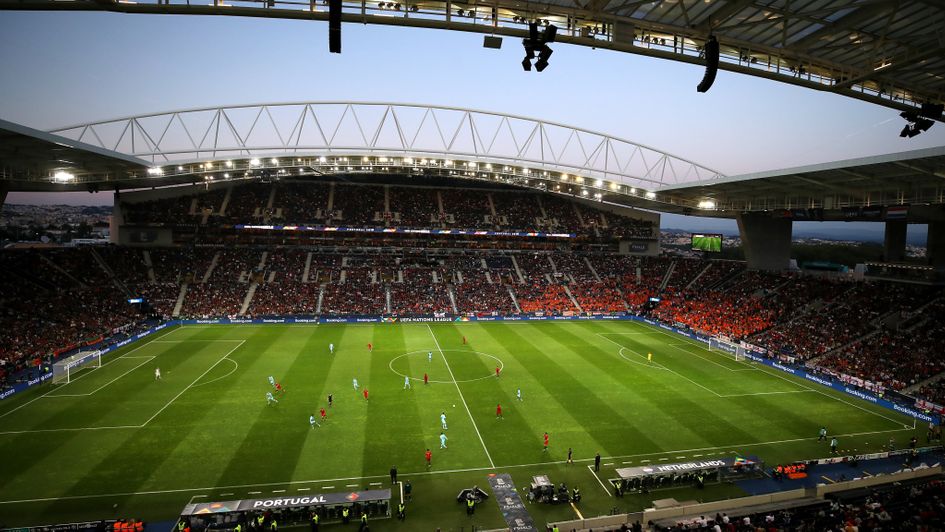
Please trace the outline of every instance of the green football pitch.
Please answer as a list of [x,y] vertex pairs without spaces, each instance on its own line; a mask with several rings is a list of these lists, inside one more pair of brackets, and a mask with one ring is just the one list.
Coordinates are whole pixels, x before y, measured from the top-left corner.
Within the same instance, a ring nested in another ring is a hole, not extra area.
[[[585,499],[575,507],[526,505],[537,522],[640,510],[662,497],[705,500],[745,495],[733,484],[613,498],[606,483],[618,467],[737,455],[756,456],[770,464],[829,455],[826,444],[815,441],[821,424],[838,437],[842,450],[876,451],[893,437],[902,446],[915,431],[912,419],[766,367],[742,361],[642,322],[585,322],[450,323],[351,325],[210,325],[169,328],[105,357],[101,368],[81,371],[67,385],[48,384],[0,402],[0,522],[10,526],[123,516],[148,519],[173,519],[188,502],[349,491],[389,485],[388,471],[393,464],[414,489],[406,523],[391,519],[371,523],[374,530],[499,528],[505,525],[494,499],[487,500],[470,519],[454,497],[464,486],[486,486],[489,472],[509,472],[520,491],[536,473],[581,489]],[[267,406],[270,374],[286,388]],[[329,419],[313,430],[309,415],[326,408]],[[447,415],[447,449],[440,449],[440,414]],[[604,459],[598,475],[589,468],[597,451]],[[432,467],[426,468],[424,450],[433,451]],[[543,452],[542,434],[550,434],[550,448]],[[568,448],[573,449],[574,464],[566,463]],[[503,418],[496,418],[496,404],[502,404]],[[334,406],[327,408],[327,394],[334,395]]]

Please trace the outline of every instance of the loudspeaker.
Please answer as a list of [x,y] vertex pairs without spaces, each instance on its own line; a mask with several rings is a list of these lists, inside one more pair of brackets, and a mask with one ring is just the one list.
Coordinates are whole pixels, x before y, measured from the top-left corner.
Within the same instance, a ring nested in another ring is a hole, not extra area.
[[329,0],[329,49],[330,53],[341,53],[341,30],[342,8],[342,0]]
[[706,63],[706,70],[703,78],[697,87],[697,91],[701,93],[707,92],[711,87],[715,80],[718,68],[720,51],[718,42],[714,36],[710,36],[704,47]]

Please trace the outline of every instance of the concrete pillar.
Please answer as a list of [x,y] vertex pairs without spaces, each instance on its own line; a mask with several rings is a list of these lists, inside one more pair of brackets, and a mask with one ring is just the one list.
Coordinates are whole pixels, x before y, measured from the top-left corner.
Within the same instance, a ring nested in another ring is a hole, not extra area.
[[904,221],[885,221],[885,228],[884,251],[884,260],[888,262],[900,262],[904,260],[905,254],[908,224]]
[[0,181],[0,210],[4,206],[7,195],[9,188],[9,183],[5,181]]
[[927,247],[927,254],[930,265],[940,269],[945,269],[945,222],[931,222],[928,224]]
[[774,218],[763,215],[739,214],[737,220],[743,247],[749,268],[762,270],[777,271],[787,269],[790,262],[790,249],[792,233],[792,220],[783,218]]

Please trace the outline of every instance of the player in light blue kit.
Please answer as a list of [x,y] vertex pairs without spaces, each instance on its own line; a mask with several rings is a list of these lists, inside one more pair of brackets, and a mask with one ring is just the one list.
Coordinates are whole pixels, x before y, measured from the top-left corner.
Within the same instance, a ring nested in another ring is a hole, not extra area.
[[441,425],[443,430],[447,430],[447,424],[445,412],[442,412],[440,418],[441,416]]
[[353,387],[355,391],[357,391],[359,387],[358,380],[355,378],[353,378]]
[[316,419],[314,414],[310,415],[310,424],[312,429],[315,429],[318,425],[320,428],[320,424],[316,421]]
[[275,387],[275,382],[274,377],[270,375],[268,378],[268,380],[271,386]]
[[404,386],[404,390],[411,389],[411,385],[409,377],[405,376]]
[[330,354],[333,354],[334,350],[334,346],[332,342],[331,344],[330,342],[329,347]]
[[440,448],[442,449],[446,449],[447,447],[446,442],[448,438],[441,432],[440,437],[439,435],[440,441]]
[[432,363],[432,351],[429,351],[428,354],[428,363]]
[[278,400],[277,400],[273,397],[272,392],[267,392],[266,395],[267,402],[267,406],[272,404],[273,403],[278,403]]

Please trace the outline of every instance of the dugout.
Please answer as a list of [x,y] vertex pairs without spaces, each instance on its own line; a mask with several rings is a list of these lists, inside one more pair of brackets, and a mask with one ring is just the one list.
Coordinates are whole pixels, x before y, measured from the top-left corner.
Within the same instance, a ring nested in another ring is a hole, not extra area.
[[189,523],[191,531],[231,529],[238,523],[246,523],[260,516],[267,515],[276,520],[280,526],[309,525],[313,513],[319,513],[321,524],[342,523],[343,509],[349,509],[351,522],[357,522],[362,512],[366,512],[369,520],[390,518],[391,489],[381,489],[355,492],[315,494],[258,499],[248,499],[213,502],[192,503],[185,506],[180,515],[180,520]]
[[762,476],[764,465],[759,459],[737,458],[724,458],[672,464],[656,464],[616,469],[619,478],[609,479],[618,495],[628,491],[641,492],[685,486],[699,486]]

